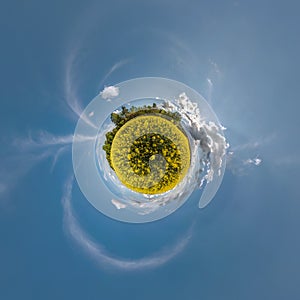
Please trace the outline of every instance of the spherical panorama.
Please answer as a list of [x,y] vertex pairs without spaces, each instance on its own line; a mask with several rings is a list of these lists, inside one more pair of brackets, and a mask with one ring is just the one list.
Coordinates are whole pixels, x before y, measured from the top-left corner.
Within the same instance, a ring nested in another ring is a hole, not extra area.
[[165,217],[176,210],[190,197],[194,190],[201,188],[202,192],[198,207],[204,207],[211,201],[220,186],[225,168],[225,156],[227,144],[223,132],[223,128],[220,124],[215,114],[204,98],[195,91],[182,83],[170,79],[152,77],[129,80],[113,86],[107,87],[88,104],[78,121],[74,135],[73,148],[73,165],[76,178],[81,190],[89,202],[97,209],[109,217],[122,221],[136,223],[150,222]]

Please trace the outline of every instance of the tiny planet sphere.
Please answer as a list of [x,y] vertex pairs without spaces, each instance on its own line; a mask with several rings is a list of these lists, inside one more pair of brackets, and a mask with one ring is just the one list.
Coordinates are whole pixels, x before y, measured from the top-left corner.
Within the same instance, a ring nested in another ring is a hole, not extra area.
[[201,189],[202,193],[200,197],[199,207],[203,208],[212,200],[222,181],[226,163],[225,158],[227,143],[223,133],[223,128],[220,124],[215,114],[203,97],[194,90],[182,83],[169,79],[153,77],[128,80],[114,86],[107,87],[88,104],[78,121],[75,131],[72,150],[73,166],[76,178],[80,188],[88,201],[98,210],[104,214],[116,220],[133,223],[141,223],[153,221],[166,217],[180,207],[187,201],[194,191]]
[[153,194],[162,193],[174,188],[187,172],[190,162],[190,155],[188,138],[184,134],[172,121],[156,115],[146,115],[136,117],[124,124],[116,134],[113,140],[111,150],[111,159],[112,165],[118,177],[125,186],[135,191],[146,194]]

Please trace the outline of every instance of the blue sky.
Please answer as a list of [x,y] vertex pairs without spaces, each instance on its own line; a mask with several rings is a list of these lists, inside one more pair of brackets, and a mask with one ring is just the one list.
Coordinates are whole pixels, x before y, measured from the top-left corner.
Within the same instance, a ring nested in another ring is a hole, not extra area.
[[[299,299],[300,241],[298,231],[300,224],[300,194],[298,186],[299,158],[299,103],[300,33],[299,18],[300,4],[296,1],[121,1],[30,1],[3,1],[0,13],[1,48],[0,53],[1,104],[0,117],[1,160],[0,171],[0,299],[8,300],[17,299],[181,299]],[[79,112],[105,87],[129,79],[144,76],[159,76],[181,81],[195,89],[207,99],[227,130],[226,135],[231,146],[224,180],[214,200],[203,211],[197,208],[198,199],[196,194],[182,207],[167,218],[148,224],[127,224],[112,220],[98,212],[85,200],[72,176],[71,142]],[[253,163],[255,158],[263,159],[258,167]]]

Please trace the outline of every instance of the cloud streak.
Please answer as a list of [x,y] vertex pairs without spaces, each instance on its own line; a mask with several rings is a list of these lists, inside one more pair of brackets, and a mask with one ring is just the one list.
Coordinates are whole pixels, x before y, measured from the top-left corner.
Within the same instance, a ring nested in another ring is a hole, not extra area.
[[207,100],[210,105],[212,104],[212,97],[213,87],[213,83],[211,79],[209,78],[207,78],[206,81],[207,81],[208,89],[207,96]]
[[254,167],[257,167],[261,165],[263,160],[258,153],[262,147],[274,140],[275,136],[271,134],[269,137],[258,139],[255,141],[245,143],[236,145],[237,146],[230,147],[230,150],[227,155],[227,167],[233,174],[241,176],[246,175],[249,170]]
[[105,82],[110,76],[113,73],[117,70],[130,62],[131,62],[131,59],[124,59],[122,60],[121,60],[114,64],[110,69],[105,75],[101,81],[99,85],[102,86]]
[[29,150],[39,150],[43,148],[55,147],[59,147],[68,145],[72,145],[71,144],[73,140],[73,136],[72,134],[61,136],[54,135],[46,131],[42,130],[41,130],[33,134],[31,131],[26,138],[17,138],[13,141],[13,145],[16,147]]
[[76,139],[76,142],[83,142],[95,139],[95,136],[90,136],[76,135],[75,138],[73,134],[65,135],[55,135],[43,130],[41,130],[32,135],[31,131],[26,138],[15,138],[12,143],[15,148],[24,151],[24,150],[29,151],[34,151],[32,152],[46,150],[46,149],[51,150],[52,148],[53,153],[57,151],[63,151],[59,148],[70,148],[72,144],[74,139]]
[[244,162],[245,165],[252,165],[259,166],[261,164],[262,160],[263,159],[260,159],[257,155],[256,157],[251,159],[252,158],[249,158],[246,160]]
[[60,157],[64,156],[62,155],[64,154],[70,149],[68,145],[66,146],[64,146],[58,149],[53,158],[53,160],[51,165],[50,172],[52,173]]
[[[80,118],[88,125],[96,129],[98,128],[92,121],[89,116],[83,114],[84,109],[78,96],[75,82],[75,78],[76,72],[75,68],[78,63],[78,58],[80,50],[80,47],[76,46],[78,47],[73,47],[72,51],[71,51],[66,59],[65,66],[64,87],[65,99],[68,106],[75,115]],[[111,74],[123,66],[131,61],[130,59],[124,59],[114,64],[108,72],[103,78],[100,83],[101,86]]]
[[[11,148],[8,155],[3,158],[0,168],[0,195],[4,196],[11,191],[21,178],[27,174],[31,169],[39,163],[47,159],[52,159],[50,171],[53,171],[59,159],[71,149],[73,139],[73,135],[57,136],[45,131],[39,131],[34,136],[31,132],[26,138],[19,137],[15,138],[9,143]],[[84,141],[94,137],[80,137],[79,135],[78,139]]]
[[158,267],[166,263],[183,251],[186,247],[192,235],[191,227],[185,237],[181,238],[176,244],[161,251],[152,256],[134,260],[129,260],[116,257],[107,252],[102,245],[96,242],[83,230],[75,216],[73,210],[71,203],[73,183],[75,178],[72,175],[66,182],[64,186],[64,190],[62,198],[63,214],[63,224],[66,235],[74,241],[89,257],[101,267],[105,266],[108,267],[112,267],[120,270],[131,271]]
[[65,99],[67,104],[74,114],[81,118],[85,123],[94,128],[97,128],[89,118],[89,117],[83,114],[83,109],[80,102],[74,82],[73,73],[74,75],[74,66],[76,65],[76,61],[78,56],[79,49],[75,47],[71,52],[67,58],[66,60],[65,73],[64,87],[65,95]]

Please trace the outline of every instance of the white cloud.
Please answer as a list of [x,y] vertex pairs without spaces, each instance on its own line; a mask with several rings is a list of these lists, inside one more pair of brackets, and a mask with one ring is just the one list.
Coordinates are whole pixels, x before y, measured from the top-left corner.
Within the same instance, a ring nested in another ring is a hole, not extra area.
[[249,158],[250,155],[248,150],[246,153],[238,151],[237,152],[231,151],[229,151],[227,157],[227,167],[233,174],[241,176],[246,175],[251,169],[251,168],[260,166],[263,160],[260,157],[256,156],[252,158],[251,157]]
[[127,206],[125,204],[115,199],[112,199],[111,201],[112,203],[118,210],[121,209],[125,208]]
[[122,270],[130,271],[135,270],[158,267],[168,262],[185,249],[192,235],[190,228],[187,234],[174,245],[165,249],[154,255],[140,259],[124,259],[116,257],[106,251],[102,245],[96,242],[83,230],[73,212],[73,209],[71,204],[72,190],[74,179],[73,175],[65,182],[64,191],[62,199],[63,211],[63,223],[65,232],[83,251],[101,267],[106,266],[113,267]]
[[[85,123],[94,128],[97,128],[90,118],[92,115],[86,116],[88,115],[83,114],[84,108],[83,108],[77,92],[78,80],[75,80],[77,73],[78,73],[75,68],[78,64],[78,60],[81,48],[79,46],[73,47],[65,61],[64,87],[65,95],[65,100],[68,106],[76,116],[80,117]],[[124,59],[114,64],[106,75],[105,75],[100,84],[102,85],[105,80],[114,72],[121,67],[131,61],[130,59]],[[107,87],[101,93],[103,98],[108,100],[118,95],[118,88],[114,87]]]
[[119,88],[114,86],[107,86],[109,87],[105,87],[103,91],[100,92],[101,97],[106,100],[116,97],[119,95]]
[[257,157],[256,157],[252,159],[250,158],[246,160],[244,160],[244,164],[247,165],[252,165],[250,164],[257,166],[259,166],[261,163],[262,161],[263,160]]

